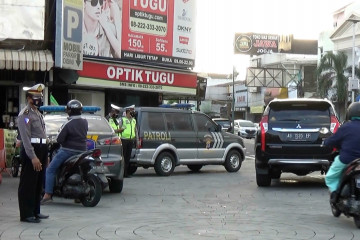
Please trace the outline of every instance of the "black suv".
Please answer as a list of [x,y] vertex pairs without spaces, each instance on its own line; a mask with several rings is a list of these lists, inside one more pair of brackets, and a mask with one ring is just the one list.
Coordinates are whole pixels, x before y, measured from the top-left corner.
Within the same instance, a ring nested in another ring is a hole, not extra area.
[[330,101],[323,99],[275,99],[270,102],[264,111],[260,125],[260,131],[258,131],[255,142],[255,158],[256,178],[258,186],[270,186],[272,178],[276,179],[280,178],[282,172],[290,172],[301,176],[306,175],[314,171],[321,171],[322,174],[326,172],[331,164],[336,154],[334,150],[323,146],[322,142],[336,131],[340,125],[333,106]]

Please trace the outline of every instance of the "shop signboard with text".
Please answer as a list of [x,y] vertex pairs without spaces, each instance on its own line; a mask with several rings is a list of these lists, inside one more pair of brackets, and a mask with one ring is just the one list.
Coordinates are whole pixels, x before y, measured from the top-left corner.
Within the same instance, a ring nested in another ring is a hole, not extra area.
[[55,66],[61,68],[77,70],[81,70],[83,67],[82,62],[83,62],[82,39],[83,15],[83,6],[84,2],[81,0],[60,0],[56,2],[56,12],[57,10],[56,19],[56,27],[55,50]]
[[278,53],[279,37],[278,35],[270,34],[248,33],[237,33],[235,34],[234,45],[234,52],[235,54],[258,55],[270,53]]
[[169,71],[149,68],[143,68],[124,65],[93,62],[84,61],[84,70],[78,71],[79,77],[77,81],[77,85],[92,86],[96,87],[101,86],[107,88],[127,89],[141,91],[147,91],[165,93],[182,93],[188,95],[196,95],[197,79],[196,73],[189,73]]
[[94,57],[117,59],[123,59],[140,62],[145,62],[172,66],[184,68],[190,68],[194,67],[195,55],[195,33],[196,0],[95,0],[84,2],[84,23],[83,40],[84,38],[83,51],[84,55]]

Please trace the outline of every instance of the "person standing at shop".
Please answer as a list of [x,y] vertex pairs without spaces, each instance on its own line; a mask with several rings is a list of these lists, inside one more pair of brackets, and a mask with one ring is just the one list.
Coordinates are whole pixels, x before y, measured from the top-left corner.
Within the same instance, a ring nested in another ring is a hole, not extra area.
[[125,177],[131,177],[128,173],[129,164],[132,150],[135,145],[136,139],[136,128],[135,109],[135,105],[131,105],[131,106],[125,108],[125,116],[121,118],[120,127],[122,144],[123,148],[123,154],[125,163],[124,176]]
[[47,163],[48,153],[44,120],[42,115],[38,109],[42,104],[43,96],[43,89],[46,87],[42,84],[37,84],[30,88],[24,87],[23,89],[26,93],[27,106],[21,110],[18,116],[18,128],[21,138],[21,145],[20,156],[22,167],[18,191],[18,198],[20,214],[20,221],[32,223],[39,223],[40,219],[44,219],[50,217],[40,213],[40,204],[41,194],[43,187],[44,170]]

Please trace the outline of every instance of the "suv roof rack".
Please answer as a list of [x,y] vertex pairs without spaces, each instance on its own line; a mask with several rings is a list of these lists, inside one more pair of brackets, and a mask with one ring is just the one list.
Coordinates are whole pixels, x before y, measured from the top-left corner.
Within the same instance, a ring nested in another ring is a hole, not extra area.
[[[59,105],[55,106],[53,105],[50,105],[46,106],[41,106],[39,110],[48,113],[61,112],[65,112],[66,110],[66,106],[64,105]],[[101,110],[101,107],[95,106],[83,106],[82,111],[84,113],[94,113]]]
[[159,105],[159,107],[166,108],[173,108],[186,109],[190,109],[195,106],[194,104],[186,103],[177,103],[175,104],[165,104]]

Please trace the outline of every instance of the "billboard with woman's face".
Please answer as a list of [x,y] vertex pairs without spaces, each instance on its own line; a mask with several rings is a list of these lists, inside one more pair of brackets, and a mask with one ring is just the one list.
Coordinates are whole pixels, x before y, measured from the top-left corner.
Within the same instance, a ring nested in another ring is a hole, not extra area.
[[84,0],[83,52],[84,56],[90,56],[96,58],[100,58],[123,59],[142,62],[147,62],[187,68],[191,68],[194,66],[195,54],[195,26],[196,0]]

